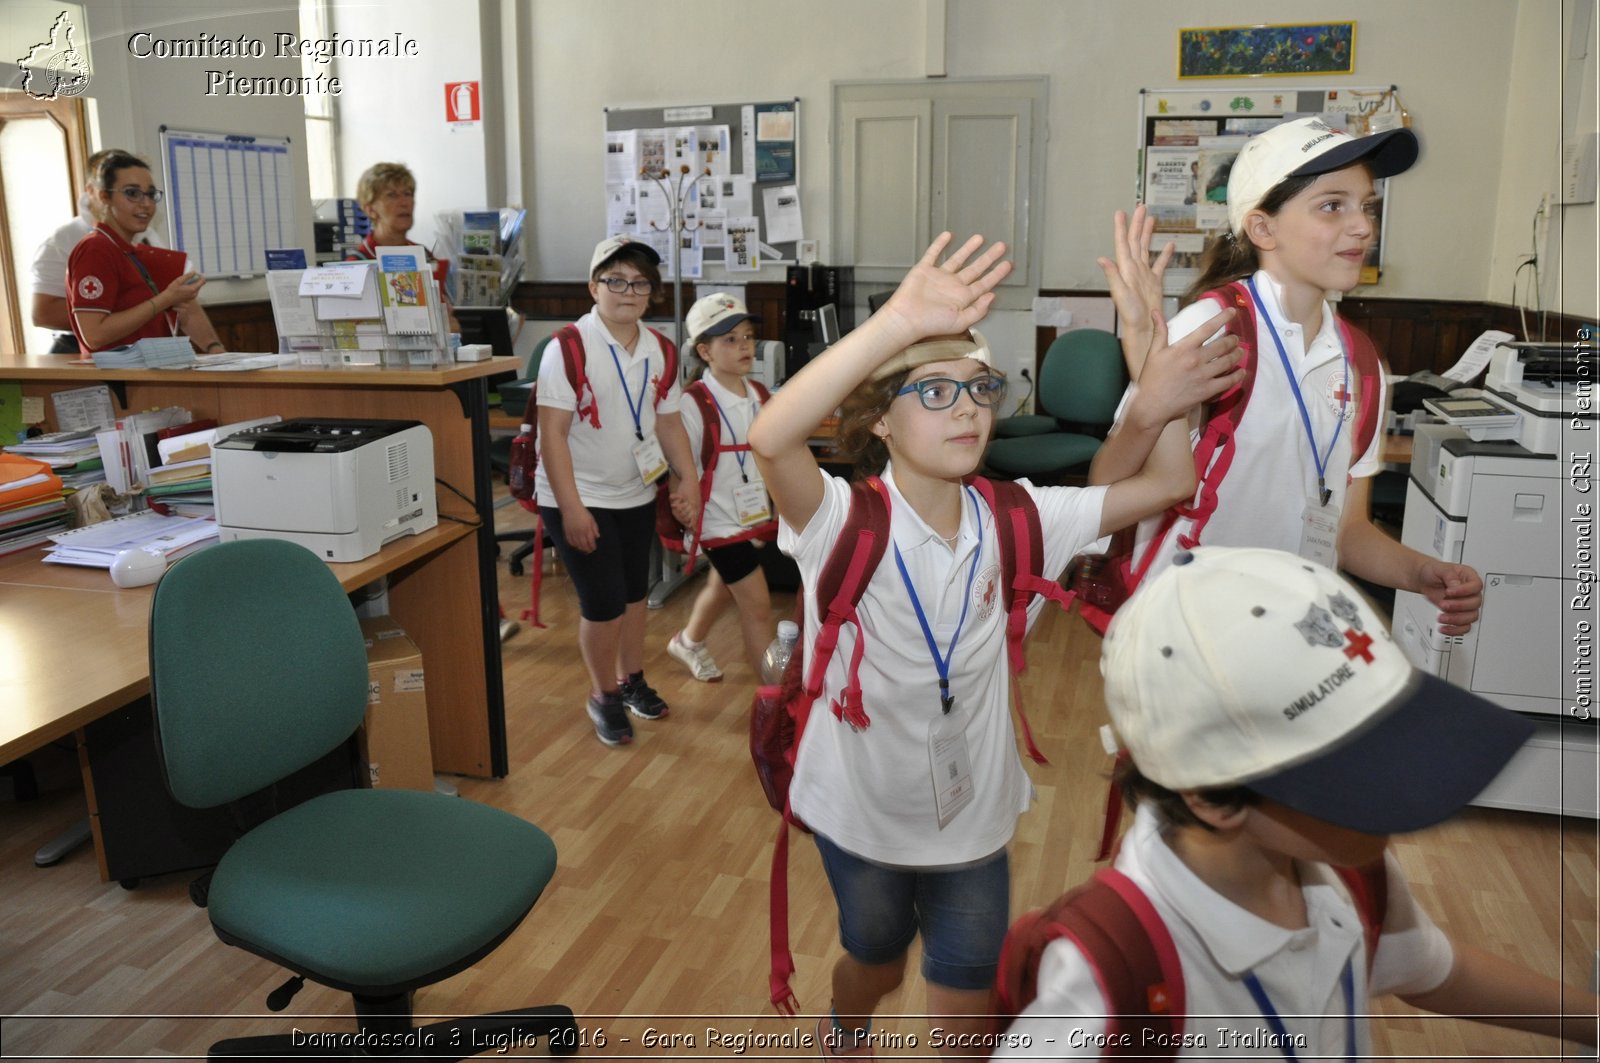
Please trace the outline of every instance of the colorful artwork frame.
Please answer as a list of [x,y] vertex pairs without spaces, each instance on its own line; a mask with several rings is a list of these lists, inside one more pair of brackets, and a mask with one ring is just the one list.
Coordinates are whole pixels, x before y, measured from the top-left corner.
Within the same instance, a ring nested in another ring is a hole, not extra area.
[[1356,24],[1352,22],[1180,28],[1178,43],[1178,78],[1183,79],[1353,74]]

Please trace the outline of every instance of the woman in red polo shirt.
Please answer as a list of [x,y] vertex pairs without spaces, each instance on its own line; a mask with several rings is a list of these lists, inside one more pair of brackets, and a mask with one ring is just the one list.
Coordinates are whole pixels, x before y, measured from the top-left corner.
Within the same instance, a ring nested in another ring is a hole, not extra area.
[[182,253],[132,242],[148,228],[162,196],[146,163],[134,155],[118,152],[103,160],[98,178],[97,227],[79,241],[68,258],[67,291],[72,327],[85,354],[127,344],[143,338],[185,334],[202,353],[219,353],[225,348],[196,297],[205,280],[201,274],[185,272],[186,261]]

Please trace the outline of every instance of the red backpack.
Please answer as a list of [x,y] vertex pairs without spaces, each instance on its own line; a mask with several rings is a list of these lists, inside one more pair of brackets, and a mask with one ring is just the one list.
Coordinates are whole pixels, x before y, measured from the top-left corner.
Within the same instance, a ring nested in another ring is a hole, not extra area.
[[[523,508],[538,515],[535,485],[537,450],[536,443],[538,423],[536,384],[528,396],[522,423],[528,427],[513,442],[508,479],[511,493]],[[586,354],[577,325],[569,324],[556,331],[552,338],[558,343],[566,375],[575,395],[575,417],[586,420],[595,428],[600,428],[597,400],[593,388],[586,375]],[[678,376],[678,352],[674,344],[653,327],[649,331],[656,337],[664,356],[664,370],[657,382],[652,408],[658,408]],[[521,615],[535,627],[545,627],[539,617],[542,566],[536,558],[532,566],[530,607]],[[542,515],[536,525],[534,543],[542,543],[545,536]],[[585,390],[588,394],[587,404],[584,397]]]
[[[1136,567],[1133,562],[1133,531],[1120,532],[1114,548],[1075,586],[1080,598],[1080,613],[1094,630],[1103,635],[1116,609],[1135,591],[1159,553],[1161,545],[1179,519],[1193,519],[1192,533],[1178,536],[1178,542],[1186,551],[1200,544],[1202,532],[1218,505],[1218,491],[1233,461],[1236,433],[1252,394],[1257,365],[1256,315],[1247,288],[1239,281],[1203,296],[1238,311],[1224,331],[1239,339],[1240,365],[1246,370],[1244,380],[1214,401],[1193,455],[1199,488],[1195,499],[1169,508],[1161,517],[1155,534]],[[1355,455],[1363,454],[1377,434],[1380,403],[1370,398],[1383,392],[1382,362],[1367,335],[1341,318],[1335,319],[1358,377],[1360,398],[1353,438]]]
[[[790,824],[807,831],[789,805],[789,789],[799,745],[845,622],[857,628],[845,689],[829,707],[836,717],[861,730],[871,725],[862,700],[858,674],[865,643],[856,609],[890,541],[890,511],[887,491],[877,476],[853,484],[845,523],[818,576],[815,598],[823,614],[808,662],[798,646],[778,686],[759,687],[751,711],[751,754],[769,805],[782,816],[774,847],[769,890],[771,967],[770,988],[772,1004],[783,1014],[795,1015],[799,1004],[788,982],[795,969],[789,946],[787,914],[787,857]],[[973,477],[968,482],[983,498],[993,516],[1001,562],[1002,599],[1006,602],[1008,659],[1014,678],[1026,668],[1021,638],[1026,633],[1028,605],[1040,594],[1066,608],[1073,597],[1056,581],[1043,576],[1043,538],[1037,507],[1025,489],[1012,482]],[[1035,763],[1047,763],[1036,746],[1024,712],[1018,683],[1010,684],[1026,749]],[[802,608],[797,604],[796,619],[804,630]]]
[[[1123,873],[1107,867],[1045,908],[1028,913],[1012,924],[1003,944],[991,1004],[996,1033],[1002,1031],[1036,997],[1039,965],[1046,947],[1059,938],[1069,938],[1089,961],[1107,1006],[1104,1056],[1137,1056],[1144,1059],[1175,1059],[1182,1041],[1186,1002],[1181,961],[1167,926],[1143,890]],[[1349,890],[1363,925],[1369,973],[1387,909],[1387,877],[1383,858],[1362,868],[1334,868]]]
[[[722,455],[741,452],[750,453],[749,443],[724,444],[721,438],[722,416],[714,398],[702,380],[697,380],[684,389],[683,394],[695,402],[701,414],[702,430],[700,445],[700,509],[693,529],[687,529],[677,521],[670,508],[670,498],[665,481],[658,484],[656,511],[656,532],[667,550],[685,555],[684,575],[691,575],[699,547],[717,547],[748,540],[774,541],[777,533],[776,518],[734,534],[703,541],[701,537],[706,506],[712,494],[714,476]],[[761,406],[771,398],[768,389],[758,381],[747,380]]]

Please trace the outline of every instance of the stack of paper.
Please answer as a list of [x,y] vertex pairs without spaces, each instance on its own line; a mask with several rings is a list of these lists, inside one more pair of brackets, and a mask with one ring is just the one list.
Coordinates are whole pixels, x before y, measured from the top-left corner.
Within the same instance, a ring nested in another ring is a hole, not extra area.
[[108,569],[118,553],[131,548],[158,550],[170,558],[183,550],[216,537],[218,533],[215,523],[205,518],[168,516],[145,511],[76,529],[52,534],[48,538],[56,544],[44,558],[46,562]]
[[107,349],[94,353],[93,358],[97,368],[180,368],[194,365],[196,358],[193,348],[187,336],[145,337],[131,345]]
[[46,463],[11,454],[0,454],[0,555],[12,553],[43,541],[49,536],[64,529],[67,506],[62,482]]
[[6,452],[33,458],[45,463],[62,481],[65,488],[75,490],[91,484],[105,481],[106,477],[93,430],[50,433],[4,447]]
[[220,426],[210,422],[186,432],[181,428],[160,433],[156,445],[159,463],[150,468],[146,480],[145,494],[152,509],[160,513],[178,516],[213,516],[215,510],[213,493],[211,444],[246,429],[280,421],[281,417],[274,415]]

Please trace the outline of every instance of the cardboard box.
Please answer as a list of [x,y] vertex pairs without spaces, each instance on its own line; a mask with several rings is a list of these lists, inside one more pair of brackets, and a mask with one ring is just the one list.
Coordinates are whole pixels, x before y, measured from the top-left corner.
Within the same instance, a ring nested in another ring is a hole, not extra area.
[[391,616],[361,619],[361,625],[366,641],[369,670],[369,704],[360,736],[361,755],[368,766],[368,784],[375,788],[403,788],[431,791],[434,787],[423,665],[420,651]]

